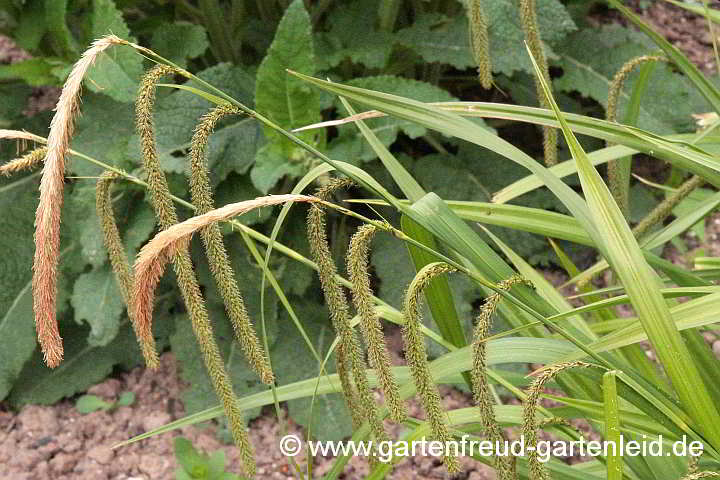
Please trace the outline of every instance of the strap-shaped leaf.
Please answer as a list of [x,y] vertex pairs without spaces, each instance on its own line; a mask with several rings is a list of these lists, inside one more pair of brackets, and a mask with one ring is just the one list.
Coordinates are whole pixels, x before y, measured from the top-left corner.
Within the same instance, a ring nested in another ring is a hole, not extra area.
[[[573,157],[578,165],[578,172],[595,229],[588,232],[603,232],[595,238],[596,244],[625,287],[630,299],[649,338],[683,405],[713,446],[720,445],[720,425],[717,408],[703,382],[694,360],[686,346],[659,289],[657,276],[645,260],[639,245],[603,180],[593,166],[562,115],[543,80],[544,90],[556,115]],[[536,75],[542,80],[539,70]]]

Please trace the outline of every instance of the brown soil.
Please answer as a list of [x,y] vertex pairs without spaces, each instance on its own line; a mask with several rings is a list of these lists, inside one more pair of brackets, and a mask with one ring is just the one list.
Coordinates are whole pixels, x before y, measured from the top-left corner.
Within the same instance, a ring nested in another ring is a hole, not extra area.
[[[113,450],[111,445],[183,417],[184,411],[180,395],[184,386],[179,379],[173,355],[168,353],[162,356],[161,365],[157,371],[138,369],[106,380],[87,391],[108,400],[115,400],[123,392],[130,391],[136,394],[135,404],[108,412],[98,412],[82,415],[75,410],[73,400],[65,400],[53,406],[26,406],[19,412],[10,411],[5,404],[0,403],[0,480],[71,480],[109,480],[174,479],[176,465],[172,449],[173,438],[181,435],[191,440],[196,448],[208,452],[222,449],[226,455],[228,470],[239,472],[239,460],[235,447],[222,444],[218,439],[213,426],[193,426]],[[665,2],[656,1],[642,15],[681,49],[706,72],[716,71],[711,39],[705,21]],[[258,461],[258,478],[283,479],[294,478],[278,448],[281,429],[273,410],[266,410],[259,418],[251,422],[250,430]],[[440,461],[432,458],[410,458],[400,463],[389,477],[395,479],[440,479],[448,477]],[[720,213],[707,219],[706,255],[720,255]],[[52,108],[58,94],[58,89],[38,89],[27,114]],[[475,461],[461,459],[465,472],[459,478],[481,480],[495,478],[491,470]],[[15,47],[6,37],[0,36],[0,64],[27,59],[27,53]],[[470,397],[453,389],[442,387],[446,409],[459,408],[472,404]],[[354,457],[345,469],[344,479],[362,479],[368,472],[367,461]],[[315,458],[315,476],[325,473],[332,466],[332,458]],[[705,337],[720,357],[720,341],[711,333]],[[669,248],[665,256],[680,263],[685,259]],[[411,402],[411,414],[422,419],[422,411],[416,403]],[[555,272],[547,276],[556,285],[565,280]],[[402,428],[388,425],[392,437],[397,438]],[[290,422],[290,432],[302,435],[302,429]],[[400,344],[396,336],[390,341],[399,352]]]
[[[667,39],[688,56],[691,61],[705,72],[711,73],[718,72],[713,51],[713,43],[707,21],[702,17],[689,12],[682,8],[662,1],[654,1],[643,15],[655,29],[662,33]],[[716,38],[720,40],[720,28],[714,24],[714,31]],[[718,8],[720,2],[714,1],[708,2],[714,8]]]
[[[94,386],[87,391],[108,401],[115,401],[122,392],[135,392],[136,400],[132,405],[109,412],[101,411],[84,415],[77,412],[72,401],[66,400],[52,406],[26,406],[18,413],[0,410],[0,479],[6,480],[169,480],[175,478],[176,463],[173,453],[173,438],[180,435],[191,440],[196,448],[208,452],[224,450],[228,471],[239,472],[240,459],[234,446],[221,444],[212,426],[192,426],[116,449],[112,446],[129,438],[183,417],[185,413],[180,398],[183,386],[179,379],[173,354],[167,353],[162,356],[159,369],[154,372],[140,367]],[[278,443],[283,434],[273,411],[268,410],[250,424],[252,442],[257,453],[258,478],[279,479],[293,479],[286,459],[279,450]],[[447,474],[439,460],[431,458],[407,459],[397,466],[390,479],[443,479]],[[444,404],[447,409],[457,409],[471,404],[468,396],[450,388],[443,388]],[[354,457],[346,468],[344,479],[362,478],[370,472],[366,460]],[[468,479],[481,480],[492,478],[484,466],[472,460],[462,459]],[[316,457],[313,462],[316,476],[326,473],[332,466],[333,458]],[[423,418],[420,406],[414,401],[409,403],[411,416]],[[395,439],[401,434],[402,427],[388,424],[388,430]],[[302,430],[290,421],[289,432],[302,436]],[[300,464],[304,464],[303,457],[295,457]]]

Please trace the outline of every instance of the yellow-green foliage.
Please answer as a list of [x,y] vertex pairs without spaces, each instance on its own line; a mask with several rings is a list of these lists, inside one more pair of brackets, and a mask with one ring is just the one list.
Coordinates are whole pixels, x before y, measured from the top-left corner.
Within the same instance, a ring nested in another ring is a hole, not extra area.
[[[639,66],[651,61],[668,61],[666,57],[646,55],[634,58],[625,63],[613,78],[608,93],[608,99],[606,111],[606,119],[615,123],[616,120],[618,101],[626,80],[632,71]],[[627,185],[623,185],[623,176],[620,170],[623,168],[617,160],[610,160],[607,168],[608,176],[608,184],[615,200],[626,218],[628,218],[629,212],[629,203]]]

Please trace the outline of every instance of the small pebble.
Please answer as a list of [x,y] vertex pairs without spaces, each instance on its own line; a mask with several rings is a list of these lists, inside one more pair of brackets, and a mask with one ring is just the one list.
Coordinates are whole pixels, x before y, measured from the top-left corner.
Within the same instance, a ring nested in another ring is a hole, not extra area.
[[713,342],[712,347],[713,352],[716,356],[720,358],[720,340],[715,340],[717,341]]

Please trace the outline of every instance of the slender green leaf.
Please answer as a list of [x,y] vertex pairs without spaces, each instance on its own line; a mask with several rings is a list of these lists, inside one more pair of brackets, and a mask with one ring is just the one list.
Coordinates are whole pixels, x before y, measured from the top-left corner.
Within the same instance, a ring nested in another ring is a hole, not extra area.
[[616,371],[608,371],[603,376],[603,388],[605,419],[605,440],[609,442],[613,442],[614,448],[612,453],[607,456],[607,480],[622,480],[623,476],[623,461],[622,452],[617,451],[621,444],[620,419],[619,413],[616,380]]
[[604,234],[596,238],[597,245],[624,285],[643,326],[660,360],[683,404],[713,445],[720,446],[720,422],[707,422],[707,417],[718,418],[717,409],[687,348],[657,287],[658,283],[657,277],[645,260],[638,244],[606,185],[587,157],[554,101],[540,71],[536,65],[536,73],[542,83],[546,95],[560,123],[564,136],[577,163],[582,186],[596,227]]

